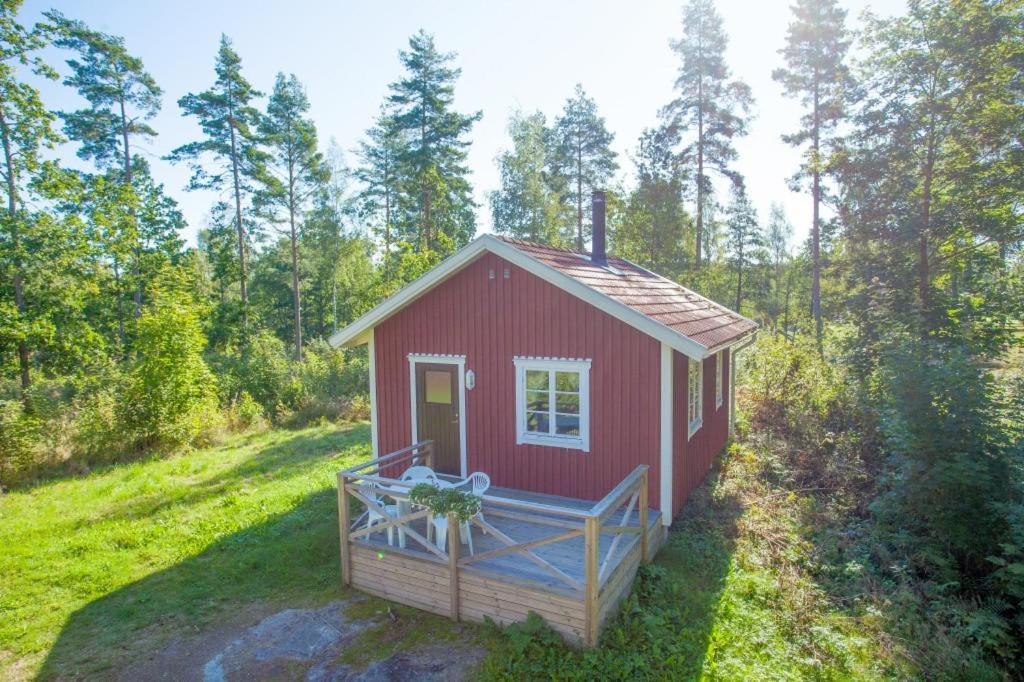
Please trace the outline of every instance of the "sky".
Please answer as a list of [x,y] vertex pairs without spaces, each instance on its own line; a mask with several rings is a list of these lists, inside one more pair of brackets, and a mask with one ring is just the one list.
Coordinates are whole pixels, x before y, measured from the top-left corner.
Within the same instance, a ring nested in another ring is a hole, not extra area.
[[[31,24],[52,6],[100,31],[124,36],[128,50],[140,58],[164,91],[163,109],[151,123],[160,135],[141,149],[153,166],[155,176],[177,200],[189,224],[186,239],[192,244],[217,196],[210,192],[185,192],[189,169],[161,160],[173,148],[201,137],[196,121],[182,117],[176,101],[184,94],[204,90],[213,82],[213,63],[221,33],[229,35],[243,61],[243,73],[256,88],[269,92],[277,72],[294,73],[305,84],[323,147],[333,138],[354,165],[356,146],[380,109],[390,83],[402,74],[397,51],[407,47],[409,36],[422,28],[434,34],[440,50],[456,52],[462,73],[456,87],[456,108],[462,112],[482,111],[484,118],[474,127],[468,161],[478,204],[478,232],[491,228],[485,195],[499,183],[494,158],[509,145],[507,122],[512,110],[543,111],[552,121],[579,82],[595,101],[614,137],[620,163],[619,180],[631,183],[633,152],[642,129],[657,123],[657,111],[671,99],[678,62],[668,43],[682,32],[680,0],[501,0],[353,2],[340,0],[263,2],[177,0],[171,3],[128,0],[53,3],[27,0],[20,18]],[[764,220],[773,201],[781,203],[795,229],[794,240],[804,239],[810,224],[810,198],[788,190],[787,179],[799,165],[799,152],[781,142],[780,135],[795,129],[801,112],[799,104],[785,97],[770,72],[782,64],[779,53],[790,18],[789,0],[717,0],[730,41],[726,57],[734,75],[751,85],[756,115],[746,136],[735,144],[740,157],[735,167],[745,176],[749,193]],[[852,24],[866,7],[883,17],[903,11],[904,0],[842,0]],[[46,104],[55,109],[76,109],[84,102],[68,87],[47,83],[41,87]],[[65,74],[65,53],[52,48],[45,56]],[[69,153],[69,164],[85,167]]]

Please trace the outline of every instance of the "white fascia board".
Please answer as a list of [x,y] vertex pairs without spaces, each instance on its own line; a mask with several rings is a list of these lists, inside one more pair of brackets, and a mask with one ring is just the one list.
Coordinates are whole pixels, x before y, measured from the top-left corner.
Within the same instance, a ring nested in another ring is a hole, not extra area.
[[526,254],[515,247],[489,234],[484,234],[421,277],[408,285],[373,309],[330,337],[329,342],[332,346],[351,346],[366,343],[365,333],[417,298],[453,275],[485,251],[489,251],[582,300],[691,358],[702,360],[710,355],[707,347],[598,291]]
[[487,249],[556,286],[655,339],[665,343],[679,352],[696,359],[703,359],[708,356],[708,349],[704,346],[620,302],[533,258],[511,245],[489,235],[484,235],[477,240],[488,240]]
[[486,249],[487,244],[482,238],[478,238],[454,254],[416,280],[408,284],[386,300],[331,336],[328,342],[335,347],[341,346],[346,347],[361,345],[368,341],[367,332],[426,292],[435,287],[473,260]]

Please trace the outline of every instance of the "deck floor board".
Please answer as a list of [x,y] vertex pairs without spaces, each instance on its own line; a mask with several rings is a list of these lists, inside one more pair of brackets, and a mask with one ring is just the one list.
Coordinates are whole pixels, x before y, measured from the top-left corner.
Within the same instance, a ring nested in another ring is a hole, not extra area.
[[[572,589],[569,585],[519,552],[515,552],[467,564],[465,568],[475,568],[534,582],[553,588]],[[582,584],[584,580],[584,538],[580,536],[532,548],[535,554]],[[489,504],[485,501],[482,512],[486,522],[517,542],[527,542],[561,534],[563,529],[517,519],[488,515]],[[492,488],[488,495],[562,506],[583,510],[589,509],[593,502],[523,491],[508,491]],[[474,555],[507,546],[502,542],[473,524],[472,531]],[[629,537],[624,537],[619,543],[605,575],[612,576],[614,570],[628,553],[631,543]],[[610,533],[601,533],[599,545],[599,565],[603,564],[615,536]],[[388,547],[387,533],[383,530],[361,538],[371,545]],[[407,537],[405,550],[431,557],[412,537]],[[419,519],[408,524],[419,534],[427,538],[427,519]],[[660,512],[652,509],[649,513],[649,524],[661,523]],[[621,519],[621,511],[607,520],[608,525],[617,525]],[[635,527],[639,525],[639,514],[634,511],[628,525]],[[464,543],[461,548],[462,556],[469,556],[468,546]],[[398,546],[398,535],[396,531],[394,541]]]

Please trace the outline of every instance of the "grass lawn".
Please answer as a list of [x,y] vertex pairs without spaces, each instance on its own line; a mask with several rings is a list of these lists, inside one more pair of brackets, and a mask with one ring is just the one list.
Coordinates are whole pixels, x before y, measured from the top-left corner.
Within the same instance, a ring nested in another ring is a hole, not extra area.
[[[223,445],[174,458],[119,465],[79,478],[56,481],[0,497],[0,679],[109,675],[175,637],[192,636],[227,620],[249,605],[313,606],[344,596],[338,578],[335,472],[369,456],[368,427],[359,425],[238,436]],[[735,456],[694,497],[655,563],[596,651],[578,653],[551,639],[545,630],[522,627],[504,635],[482,628],[459,628],[458,633],[473,632],[492,652],[481,671],[485,677],[512,679],[535,676],[577,678],[592,676],[733,679],[745,677],[853,679],[906,674],[899,661],[885,646],[877,624],[830,609],[815,585],[801,575],[803,531],[799,525],[800,500],[755,489],[743,472],[753,454]],[[456,635],[447,620],[402,609],[401,640],[396,640],[394,627],[371,628],[347,656],[360,662],[418,641]],[[751,505],[751,490],[762,497]]]
[[0,497],[0,680],[30,676],[94,675],[179,633],[197,631],[255,601],[295,605],[317,604],[339,595],[335,477],[337,470],[370,456],[368,426],[270,432],[233,438],[223,445],[182,456],[115,466],[80,478],[57,481]]

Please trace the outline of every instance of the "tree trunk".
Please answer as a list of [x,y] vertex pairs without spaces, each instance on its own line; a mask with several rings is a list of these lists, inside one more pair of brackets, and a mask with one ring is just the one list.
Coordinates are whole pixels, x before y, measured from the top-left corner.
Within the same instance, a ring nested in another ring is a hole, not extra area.
[[698,78],[697,110],[698,116],[697,151],[698,163],[696,182],[697,186],[696,235],[695,260],[695,268],[699,270],[701,266],[702,256],[703,221],[704,199],[704,124],[703,115],[704,111],[703,74],[703,45],[702,38],[699,53],[701,71]]
[[921,219],[921,226],[918,238],[917,268],[918,272],[918,291],[921,319],[921,332],[923,336],[928,334],[931,329],[930,298],[930,277],[929,244],[931,204],[931,198],[934,175],[935,147],[934,131],[930,131],[929,136],[929,144],[926,154],[925,168],[923,170],[923,197]]
[[236,131],[231,93],[229,86],[228,95],[230,145],[236,218],[238,250],[240,262],[240,291],[242,310],[242,326],[243,338],[248,332],[248,301],[247,278],[247,265],[245,241],[245,231],[242,217],[240,176],[236,138]]
[[390,282],[390,259],[391,237],[391,186],[390,169],[386,169],[384,183],[385,213],[384,252],[384,267],[385,283]]
[[[129,213],[131,223],[136,229],[136,233],[133,237],[135,241],[133,248],[135,259],[132,269],[132,274],[135,279],[135,289],[133,293],[134,313],[136,318],[141,317],[143,290],[142,292],[141,260],[142,256],[135,211],[133,207]],[[121,125],[121,132],[124,154],[124,184],[131,189],[133,183],[128,126],[125,103],[123,97],[119,99]],[[124,342],[122,333],[122,343]]]
[[116,310],[118,325],[118,337],[120,342],[122,358],[126,348],[126,336],[122,297],[122,287],[120,269],[120,262],[115,254],[112,264],[115,286]]
[[302,335],[301,302],[300,282],[298,266],[298,255],[297,232],[295,215],[294,169],[289,163],[289,210],[292,280],[293,294],[295,359],[302,361]]
[[337,303],[337,289],[336,272],[332,272],[332,291],[331,295],[332,307],[332,334],[336,333],[338,328]]
[[813,117],[812,168],[812,201],[813,205],[812,216],[811,252],[812,266],[811,299],[811,310],[815,325],[816,341],[820,355],[822,351],[823,323],[821,312],[820,285],[821,258],[820,253],[820,140],[820,97],[817,74],[815,74],[814,89]]
[[740,263],[737,269],[737,285],[735,311],[738,313],[740,312],[742,297],[742,289],[743,271],[742,256]]
[[582,253],[584,249],[583,242],[583,232],[582,183],[582,150],[581,145],[577,144],[576,165],[577,195],[577,216],[578,220],[577,231],[577,251]]
[[[0,132],[7,171],[6,175],[12,252],[14,253],[12,283],[15,300],[15,305],[20,317],[23,317],[27,310],[24,294],[24,285],[22,267],[17,220],[17,205],[18,197],[15,165],[8,124],[1,108],[0,111]],[[17,344],[20,375],[21,397],[24,404],[28,407],[28,398],[27,391],[31,385],[30,356],[27,341],[20,337]]]

